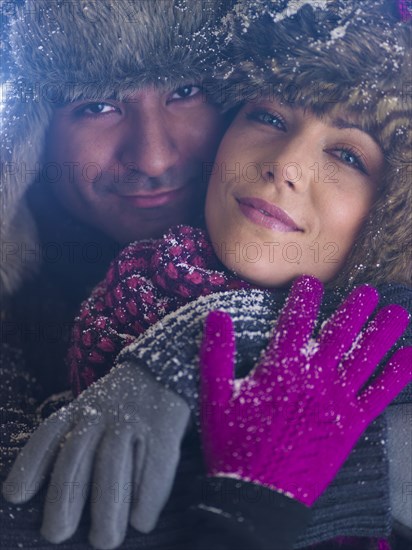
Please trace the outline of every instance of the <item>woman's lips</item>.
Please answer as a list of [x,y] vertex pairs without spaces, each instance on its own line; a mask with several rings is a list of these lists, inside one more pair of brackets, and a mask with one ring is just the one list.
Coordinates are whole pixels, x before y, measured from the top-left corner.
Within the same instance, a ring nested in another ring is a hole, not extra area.
[[262,199],[251,197],[236,198],[241,212],[250,220],[258,225],[260,225],[276,231],[285,232],[304,231],[298,227],[294,220],[289,217],[284,210]]

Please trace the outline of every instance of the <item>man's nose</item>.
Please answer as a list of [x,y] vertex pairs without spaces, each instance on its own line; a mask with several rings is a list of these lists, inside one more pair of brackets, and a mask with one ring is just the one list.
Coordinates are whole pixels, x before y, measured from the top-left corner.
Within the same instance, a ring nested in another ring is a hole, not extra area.
[[171,127],[167,116],[162,113],[160,108],[142,105],[130,116],[129,125],[129,131],[127,137],[123,142],[121,154],[121,160],[128,169],[132,169],[151,178],[161,177],[164,174],[178,162],[179,156],[177,145],[173,137],[173,128]]
[[263,162],[261,170],[262,176],[265,182],[271,183],[281,188],[288,188],[298,193],[306,192],[314,181],[317,172],[315,168],[319,165],[311,146],[306,140],[292,140],[288,143],[282,144]]

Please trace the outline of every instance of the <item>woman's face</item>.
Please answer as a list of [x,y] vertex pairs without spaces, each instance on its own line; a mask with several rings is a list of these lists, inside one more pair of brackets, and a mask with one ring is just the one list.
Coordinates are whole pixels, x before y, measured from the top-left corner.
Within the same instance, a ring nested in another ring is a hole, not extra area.
[[257,102],[247,103],[239,112],[224,137],[219,148],[209,185],[206,203],[206,218],[208,230],[215,250],[220,259],[228,268],[247,280],[264,287],[283,286],[301,274],[311,274],[325,282],[331,280],[342,266],[375,197],[384,160],[380,147],[369,135],[345,118],[319,118],[311,112],[271,99],[262,99]]

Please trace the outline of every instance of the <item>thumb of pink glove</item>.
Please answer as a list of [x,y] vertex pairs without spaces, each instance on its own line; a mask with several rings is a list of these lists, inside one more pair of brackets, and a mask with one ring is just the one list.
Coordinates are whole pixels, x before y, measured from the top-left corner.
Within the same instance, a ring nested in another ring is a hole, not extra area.
[[205,462],[209,476],[238,477],[282,492],[311,507],[333,479],[363,431],[412,379],[412,347],[398,350],[373,381],[368,381],[378,364],[403,333],[408,323],[408,314],[401,306],[393,305],[382,308],[366,328],[362,328],[378,304],[378,292],[370,286],[363,286],[354,290],[324,326],[315,340],[311,338],[322,296],[322,285],[316,278],[303,276],[294,283],[277,323],[274,336],[255,368],[246,378],[234,380],[235,341],[231,317],[226,313],[214,311],[207,318],[200,356],[201,374],[201,423]]

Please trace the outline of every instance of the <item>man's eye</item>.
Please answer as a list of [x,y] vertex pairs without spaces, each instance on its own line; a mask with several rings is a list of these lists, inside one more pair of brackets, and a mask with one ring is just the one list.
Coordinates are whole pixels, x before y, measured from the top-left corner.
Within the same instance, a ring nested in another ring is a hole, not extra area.
[[106,103],[100,102],[90,103],[81,107],[79,110],[80,114],[92,115],[96,115],[107,114],[111,112],[115,112],[116,108],[112,105]]
[[194,96],[200,93],[201,89],[199,86],[192,85],[188,85],[182,87],[175,90],[172,95],[171,98],[172,100],[178,99],[176,100],[186,99]]
[[280,115],[266,111],[253,111],[248,113],[247,114],[247,119],[259,122],[268,125],[273,126],[279,130],[285,132],[287,128],[285,123],[283,119]]

